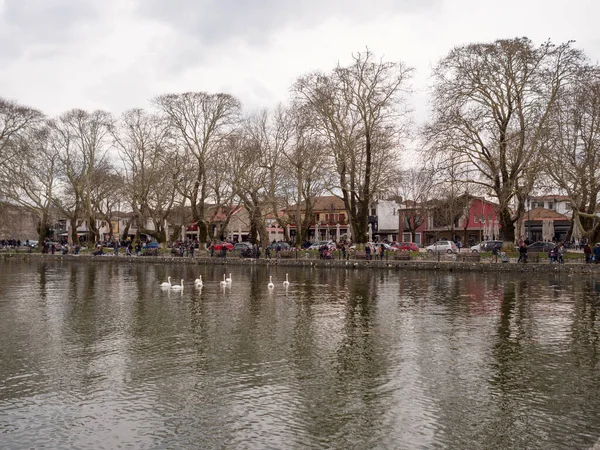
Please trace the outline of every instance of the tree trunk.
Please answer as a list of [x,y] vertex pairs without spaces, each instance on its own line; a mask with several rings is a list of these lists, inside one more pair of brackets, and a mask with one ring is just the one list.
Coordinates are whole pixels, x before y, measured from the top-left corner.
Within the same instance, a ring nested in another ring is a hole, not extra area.
[[515,242],[515,228],[514,223],[511,216],[511,210],[507,207],[505,207],[499,211],[500,217],[500,222],[501,226],[500,235],[504,242],[510,242],[511,244]]

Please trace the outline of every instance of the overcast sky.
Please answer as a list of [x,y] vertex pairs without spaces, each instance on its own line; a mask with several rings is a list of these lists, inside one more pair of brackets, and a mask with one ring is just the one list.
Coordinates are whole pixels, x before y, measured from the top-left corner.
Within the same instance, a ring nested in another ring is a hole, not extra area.
[[417,69],[411,83],[416,92],[411,99],[418,121],[427,116],[427,90],[430,67],[456,45],[525,35],[538,44],[549,38],[558,43],[573,39],[595,61],[600,60],[600,34],[597,23],[600,13],[600,0],[502,0],[295,0],[0,0],[0,96],[36,107],[53,116],[71,108],[105,109],[117,114],[132,107],[147,107],[149,99],[162,93],[191,91],[228,92],[240,98],[246,108],[269,107],[287,99],[289,87],[296,77],[316,69],[329,70],[339,62],[348,63],[352,52],[368,48],[388,60],[400,60]]

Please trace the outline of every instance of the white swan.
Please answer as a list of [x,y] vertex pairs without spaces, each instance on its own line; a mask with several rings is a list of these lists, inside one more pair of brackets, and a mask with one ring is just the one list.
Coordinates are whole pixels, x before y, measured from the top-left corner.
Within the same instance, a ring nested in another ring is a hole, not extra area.
[[171,285],[171,289],[174,290],[183,290],[184,286],[184,281],[185,280],[181,279],[181,283],[180,285],[176,284],[175,285]]
[[203,285],[202,277],[203,276],[199,275],[199,278],[195,279],[194,283],[196,287],[202,287]]
[[228,283],[232,283],[232,275],[230,272],[228,279],[227,277],[225,281]]
[[160,284],[160,287],[169,287],[170,289],[171,285],[171,277],[168,277],[168,281],[166,282],[162,282],[164,283]]
[[283,281],[283,286],[287,288],[288,286],[289,288],[290,283],[288,278],[288,274],[286,272],[286,279],[287,280]]
[[270,276],[270,280],[267,286],[269,288],[267,289],[272,289],[274,288],[274,284],[272,282],[272,276]]
[[220,283],[221,286],[225,287],[227,285],[226,278],[226,274],[223,275],[223,279]]

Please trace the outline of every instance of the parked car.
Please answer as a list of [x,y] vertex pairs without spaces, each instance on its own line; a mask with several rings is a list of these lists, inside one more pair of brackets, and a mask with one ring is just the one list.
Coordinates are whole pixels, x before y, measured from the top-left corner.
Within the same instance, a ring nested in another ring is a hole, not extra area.
[[27,240],[22,243],[23,246],[26,246],[32,248],[37,248],[38,246],[38,241],[36,240]]
[[527,245],[527,249],[528,253],[533,252],[547,252],[554,248],[555,244],[552,242],[545,242],[539,241],[533,243],[528,246]]
[[392,247],[397,250],[404,251],[409,251],[418,252],[419,250],[418,246],[414,243],[410,242],[399,242],[394,244],[393,243]]
[[386,243],[380,242],[367,242],[366,245],[368,246],[375,247],[379,247],[383,246],[384,248],[384,250],[388,250],[392,251],[395,250],[392,246]]
[[249,242],[241,242],[234,244],[234,248],[233,246],[234,251],[241,251],[239,252],[246,250],[252,250],[252,244]]
[[218,243],[214,243],[213,246],[215,252],[220,252],[222,249],[224,245],[226,249],[228,251],[233,251],[234,247],[234,244],[227,242],[216,242]]
[[498,240],[490,240],[488,241],[484,241],[471,247],[470,248],[471,252],[476,253],[482,252],[493,251],[494,248],[501,249],[504,241]]
[[272,252],[276,251],[277,247],[279,246],[282,251],[288,251],[292,248],[291,247],[287,242],[279,241],[281,242],[274,242],[270,244],[267,248]]
[[426,247],[426,251],[429,253],[435,252],[439,252],[454,253],[458,252],[458,249],[454,242],[447,240],[439,240],[433,244]]
[[336,244],[332,241],[317,241],[308,247],[309,250],[319,250],[319,248],[325,245],[327,246],[329,250],[332,250],[336,248]]

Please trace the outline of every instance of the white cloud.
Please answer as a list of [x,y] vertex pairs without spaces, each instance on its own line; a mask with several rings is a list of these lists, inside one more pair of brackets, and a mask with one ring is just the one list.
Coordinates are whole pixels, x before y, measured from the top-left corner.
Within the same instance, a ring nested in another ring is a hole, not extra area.
[[57,114],[72,107],[103,108],[117,113],[132,107],[146,107],[150,98],[162,93],[194,90],[225,91],[238,96],[248,108],[273,105],[287,98],[289,88],[295,78],[311,70],[330,70],[339,61],[349,61],[351,53],[367,47],[389,60],[400,60],[417,69],[412,84],[416,91],[412,99],[418,122],[427,117],[426,90],[431,66],[454,46],[475,41],[489,41],[499,38],[527,36],[539,43],[550,37],[555,43],[573,39],[596,61],[600,59],[600,41],[597,37],[595,22],[600,6],[593,1],[573,0],[566,7],[564,2],[535,0],[509,0],[494,3],[471,0],[387,1],[373,2],[336,0],[327,2],[312,0],[300,2],[273,0],[258,2],[233,1],[151,0],[106,0],[102,2],[74,0],[0,0],[0,95],[37,107],[50,114]]

